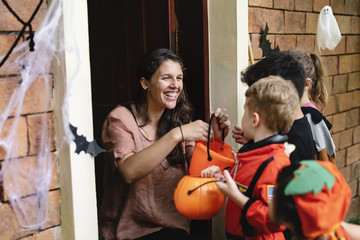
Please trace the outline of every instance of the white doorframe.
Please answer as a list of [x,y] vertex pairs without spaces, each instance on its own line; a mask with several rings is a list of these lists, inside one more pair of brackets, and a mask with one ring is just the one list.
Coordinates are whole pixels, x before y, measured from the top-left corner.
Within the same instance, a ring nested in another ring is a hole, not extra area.
[[[248,87],[240,81],[240,72],[247,67],[248,63],[248,1],[240,0],[228,0],[224,1],[210,0],[208,2],[209,63],[210,111],[214,111],[217,107],[225,107],[228,111],[231,122],[231,130],[235,124],[239,124],[243,113],[243,105],[245,101],[244,93]],[[224,221],[225,217],[224,208],[213,220],[213,239],[219,240],[226,239],[224,232]],[[230,133],[225,141],[236,148],[239,148],[232,138]]]
[[[67,117],[70,123],[78,128],[78,133],[87,137],[88,142],[93,140],[93,130],[91,88],[90,66],[89,49],[87,0],[62,0],[63,10],[63,28],[64,52],[60,53],[57,62],[61,65],[54,68],[54,96],[55,122],[57,151],[57,157],[59,162],[61,201],[61,238],[65,240],[80,239],[98,239],[97,214],[94,159],[92,155],[82,152],[79,154],[75,153],[75,143],[68,144],[64,139],[63,119]],[[62,110],[63,104],[68,104],[68,116],[64,116]],[[68,96],[68,102],[62,100]]]

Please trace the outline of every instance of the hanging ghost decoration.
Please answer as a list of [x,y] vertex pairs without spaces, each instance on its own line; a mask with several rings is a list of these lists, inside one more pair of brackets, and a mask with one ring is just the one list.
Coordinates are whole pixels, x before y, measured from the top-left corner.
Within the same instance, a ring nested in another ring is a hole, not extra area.
[[317,42],[319,50],[321,51],[327,48],[330,50],[332,50],[337,46],[341,39],[341,34],[337,23],[332,11],[332,8],[329,6],[325,6],[321,9],[318,20],[317,33]]

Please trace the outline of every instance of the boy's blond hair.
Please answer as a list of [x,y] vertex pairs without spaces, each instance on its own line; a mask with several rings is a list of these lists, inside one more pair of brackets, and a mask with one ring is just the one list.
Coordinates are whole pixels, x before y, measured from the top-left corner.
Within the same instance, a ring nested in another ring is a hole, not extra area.
[[287,134],[291,127],[295,119],[295,112],[299,104],[299,99],[297,91],[291,81],[286,81],[282,78],[277,76],[268,76],[270,77],[263,78],[251,85],[247,90],[245,94],[247,98],[247,105],[250,112],[257,112],[267,128],[275,132],[281,134]]

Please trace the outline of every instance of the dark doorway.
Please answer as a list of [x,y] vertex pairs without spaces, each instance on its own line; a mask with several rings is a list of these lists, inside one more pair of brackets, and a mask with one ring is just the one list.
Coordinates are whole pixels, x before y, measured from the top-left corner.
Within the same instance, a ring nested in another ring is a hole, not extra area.
[[[187,70],[184,83],[190,99],[195,109],[194,119],[208,120],[209,113],[208,76],[207,17],[207,0],[111,0],[88,0],[89,35],[90,49],[94,137],[97,141],[101,143],[101,127],[108,113],[116,106],[131,101],[135,96],[139,79],[137,79],[137,66],[142,56],[146,51],[162,47],[171,49],[178,53],[183,59]],[[103,161],[101,153],[95,158],[97,198],[98,207],[101,203],[102,193]],[[204,239],[211,239],[211,221],[192,221],[192,232]]]

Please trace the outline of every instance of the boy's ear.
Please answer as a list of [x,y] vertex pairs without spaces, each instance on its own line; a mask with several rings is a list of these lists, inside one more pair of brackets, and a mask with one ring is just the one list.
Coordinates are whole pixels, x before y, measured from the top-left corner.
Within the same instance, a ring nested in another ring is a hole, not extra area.
[[260,122],[260,117],[258,113],[256,112],[254,112],[253,115],[253,123],[252,123],[254,128],[258,127]]

